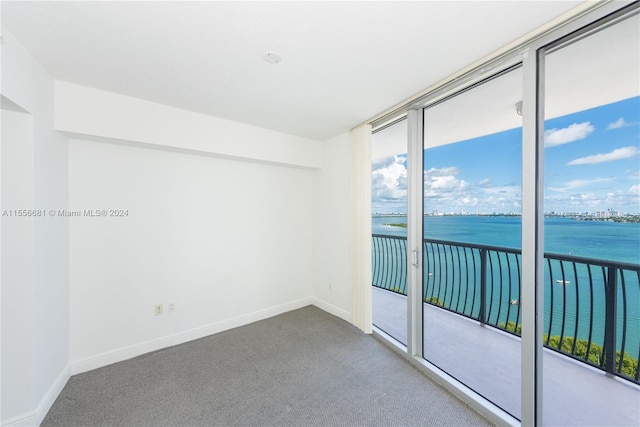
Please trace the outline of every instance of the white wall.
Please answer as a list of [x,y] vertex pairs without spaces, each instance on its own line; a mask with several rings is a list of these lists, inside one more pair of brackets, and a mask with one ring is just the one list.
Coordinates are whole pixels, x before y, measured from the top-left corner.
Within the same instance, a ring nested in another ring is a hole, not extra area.
[[[2,391],[2,424],[35,424],[42,418],[68,378],[69,344],[68,237],[68,221],[63,218],[46,217],[19,222],[2,222],[2,358],[3,362]],[[3,112],[2,165],[2,209],[18,209],[25,208],[52,209],[67,206],[67,153],[66,138],[53,130],[53,80],[14,37],[3,28],[1,94],[27,113]],[[24,377],[17,383],[10,378],[16,372],[24,373]],[[18,248],[29,256],[23,257],[17,252]],[[13,162],[23,165],[19,169]],[[17,313],[14,306],[21,307]],[[22,206],[29,202],[33,206]]]
[[[136,147],[71,139],[69,151],[70,209],[127,209],[128,217],[70,218],[71,254],[71,326],[73,372],[79,372],[150,350],[208,334],[309,304],[312,290],[312,171]],[[155,304],[164,304],[164,315],[154,316]],[[169,302],[175,302],[176,312],[168,313]]]
[[[320,142],[73,84],[56,81],[56,128],[70,136],[69,167],[70,209],[128,209],[128,218],[70,218],[71,316],[71,371],[76,373],[260,319],[312,303],[313,173],[322,163],[323,146]],[[164,304],[165,314],[156,317],[153,310],[156,304]],[[170,302],[175,302],[176,312],[167,313]]]
[[[36,374],[35,370],[36,354],[35,323],[35,218],[9,216],[2,216],[2,260],[1,264],[2,324],[1,336],[2,340],[2,401],[3,415],[8,419],[34,411]],[[1,203],[3,209],[32,209],[34,204],[33,126],[31,115],[2,109],[1,155],[2,185]]]
[[329,312],[351,322],[351,286],[349,244],[350,234],[349,208],[350,204],[350,135],[346,133],[323,142],[323,168],[314,173],[314,192],[313,207],[314,221],[313,248],[314,254],[313,277],[314,283],[313,292],[319,306]]

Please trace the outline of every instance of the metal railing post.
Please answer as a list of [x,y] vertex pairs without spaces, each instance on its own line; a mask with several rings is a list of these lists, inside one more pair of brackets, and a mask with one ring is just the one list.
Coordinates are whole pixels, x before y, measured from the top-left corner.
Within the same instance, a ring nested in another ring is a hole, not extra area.
[[487,265],[487,249],[480,249],[480,260],[481,264],[480,273],[480,303],[479,320],[482,326],[486,324],[486,287]]
[[605,370],[608,376],[615,376],[616,346],[616,324],[617,268],[610,265],[607,269],[607,281],[605,289],[605,335],[604,340],[605,366]]

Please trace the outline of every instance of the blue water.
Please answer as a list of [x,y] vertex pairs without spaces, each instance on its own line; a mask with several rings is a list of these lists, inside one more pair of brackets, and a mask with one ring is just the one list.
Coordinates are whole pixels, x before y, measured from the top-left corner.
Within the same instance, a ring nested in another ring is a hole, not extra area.
[[[570,266],[566,279],[571,279],[569,286],[556,283],[562,272],[554,263],[552,278],[545,269],[544,290],[545,315],[544,322],[545,334],[573,336],[578,322],[577,335],[580,340],[592,337],[593,342],[602,345],[604,341],[605,296],[604,281],[599,270],[594,270],[594,287],[589,286],[590,280],[585,266],[578,264],[576,277]],[[640,264],[640,223],[618,223],[602,221],[584,221],[558,217],[546,217],[544,225],[545,253],[567,255],[635,264]],[[521,218],[517,216],[429,216],[424,218],[424,238],[516,248],[521,248]],[[618,282],[617,348],[621,348],[623,323],[626,319],[625,351],[637,358],[640,347],[640,277],[628,271],[624,285],[625,295],[622,294],[622,283]],[[375,216],[372,220],[372,233],[400,236],[406,236],[407,229],[384,224],[408,222],[405,216]],[[513,311],[499,321],[520,322],[519,311]],[[515,283],[513,293],[518,291]]]
[[[640,223],[618,223],[603,221],[581,221],[568,218],[554,217],[547,217],[544,224],[545,252],[640,264]],[[521,218],[516,216],[428,216],[424,218],[424,234],[426,238],[517,248],[521,248]],[[383,224],[408,222],[406,216],[373,216],[372,221],[372,233],[379,234],[406,236],[406,228],[387,226]]]

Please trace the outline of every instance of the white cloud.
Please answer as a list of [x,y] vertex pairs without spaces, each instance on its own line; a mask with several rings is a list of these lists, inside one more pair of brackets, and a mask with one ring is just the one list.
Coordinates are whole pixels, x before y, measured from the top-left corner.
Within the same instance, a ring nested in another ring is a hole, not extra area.
[[590,212],[604,210],[610,208],[616,211],[627,213],[636,213],[640,212],[640,184],[633,184],[629,189],[622,189],[613,186],[619,183],[617,178],[598,178],[593,180],[576,180],[572,181],[559,190],[564,191],[568,189],[582,187],[591,183],[596,182],[612,181],[614,183],[605,185],[605,188],[598,188],[598,186],[593,186],[586,189],[588,192],[583,189],[579,189],[574,192],[557,193],[545,192],[545,211],[568,212]]
[[579,208],[596,209],[601,207],[603,203],[601,197],[596,194],[592,193],[577,193],[569,196],[569,205],[573,208]]
[[403,207],[406,209],[407,170],[404,164],[406,160],[406,155],[400,155],[377,160],[372,163],[372,202],[374,210],[380,208],[384,205],[392,207]]
[[569,143],[579,140],[584,139],[592,133],[596,129],[589,121],[581,123],[574,123],[565,128],[556,128],[545,131],[545,147],[552,147]]
[[445,198],[447,199],[464,197],[464,192],[470,186],[466,181],[456,178],[460,171],[455,167],[447,167],[445,168],[431,168],[424,172],[424,183],[425,197],[430,197]]
[[640,188],[637,188],[638,192],[634,193],[621,191],[617,191],[611,194],[607,194],[606,200],[604,204],[600,206],[600,209],[603,205],[609,207],[617,211],[632,213],[638,213],[640,206]]
[[611,181],[613,178],[596,178],[594,179],[586,180],[578,179],[567,182],[563,185],[559,187],[548,187],[548,190],[559,192],[564,192],[601,182]]
[[469,191],[470,187],[468,182],[456,176],[461,172],[455,167],[446,167],[444,168],[430,168],[424,172],[424,187],[425,207],[428,211],[435,209],[446,212],[451,212],[466,208],[473,207],[478,204],[478,198]]
[[616,149],[608,153],[602,154],[597,154],[589,156],[576,159],[571,161],[566,164],[568,165],[579,165],[596,164],[629,158],[636,156],[640,153],[637,147],[633,146],[629,146],[617,149]]
[[582,212],[589,211],[591,212],[611,208],[614,210],[627,213],[635,213],[639,212],[640,202],[640,194],[630,194],[630,191],[613,191],[615,192],[597,193],[576,193],[560,197],[556,196],[549,196],[545,195],[545,211],[568,212]]
[[424,172],[424,185],[425,207],[427,211],[437,210],[441,212],[481,212],[485,213],[496,212],[519,212],[521,208],[521,186],[492,186],[489,179],[483,179],[477,184],[472,184],[459,177],[460,171],[455,167],[446,167],[444,168],[432,168]]
[[477,206],[478,202],[478,198],[474,197],[464,196],[466,197],[461,198],[460,201],[463,205],[474,207],[472,206]]
[[429,170],[425,171],[425,177],[428,176],[454,176],[459,174],[460,172],[458,168],[454,166],[450,166],[452,167],[436,168],[430,168]]
[[621,128],[626,126],[627,124],[624,119],[624,118],[620,117],[617,121],[611,123],[607,126],[607,130],[611,130]]
[[607,126],[607,130],[613,130],[622,128],[626,127],[635,126],[639,124],[640,124],[639,122],[626,122],[624,118],[623,119],[622,117],[617,120],[616,121],[611,123]]
[[485,193],[498,195],[502,197],[507,197],[511,198],[518,197],[519,199],[521,192],[521,187],[512,185],[510,186],[500,186],[492,187],[484,189]]
[[521,186],[515,185],[507,185],[505,186],[499,186],[483,188],[482,192],[484,197],[485,203],[489,211],[518,212],[521,210]]

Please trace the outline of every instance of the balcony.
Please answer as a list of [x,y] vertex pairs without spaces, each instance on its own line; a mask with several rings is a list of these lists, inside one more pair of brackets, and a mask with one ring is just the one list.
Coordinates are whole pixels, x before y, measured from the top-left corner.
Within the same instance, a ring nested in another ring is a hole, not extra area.
[[[544,348],[543,360],[545,424],[562,425],[638,425],[640,418],[640,386],[637,361],[640,356],[640,265],[545,253]],[[521,262],[519,249],[425,239],[423,243],[424,273],[423,299],[425,358],[481,394],[515,416],[520,418],[520,286]],[[406,240],[402,237],[373,235],[373,300],[374,324],[401,342],[406,343]]]

